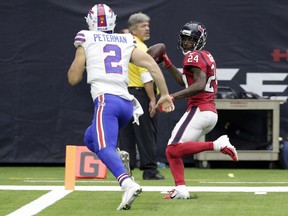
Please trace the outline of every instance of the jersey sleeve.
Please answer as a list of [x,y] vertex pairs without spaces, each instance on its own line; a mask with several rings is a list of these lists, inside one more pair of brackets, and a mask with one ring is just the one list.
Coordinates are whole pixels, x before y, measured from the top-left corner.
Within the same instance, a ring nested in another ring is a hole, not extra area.
[[83,45],[83,43],[84,43],[86,42],[85,33],[83,30],[79,32],[78,32],[75,37],[74,41],[74,45],[76,48]]
[[153,81],[153,79],[151,75],[148,71],[141,73],[141,76],[140,74],[142,82],[145,83]]

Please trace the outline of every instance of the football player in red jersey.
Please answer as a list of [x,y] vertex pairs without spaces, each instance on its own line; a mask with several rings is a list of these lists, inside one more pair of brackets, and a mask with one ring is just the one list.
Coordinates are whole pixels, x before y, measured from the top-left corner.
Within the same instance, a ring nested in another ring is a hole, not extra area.
[[175,182],[176,188],[171,191],[168,195],[162,198],[169,199],[189,199],[190,196],[185,184],[184,175],[184,165],[182,157],[209,150],[219,151],[230,156],[234,161],[238,160],[236,149],[231,144],[226,134],[214,141],[198,142],[199,138],[212,130],[216,125],[218,117],[214,99],[217,90],[216,67],[216,63],[211,53],[201,49],[206,45],[207,33],[205,26],[198,22],[190,21],[184,25],[180,31],[178,46],[182,51],[184,55],[183,66],[183,73],[178,70],[172,63],[167,54],[164,54],[164,65],[178,83],[185,88],[170,95],[173,100],[186,98],[188,102],[188,106],[186,111],[175,126],[171,134],[166,151],[166,156]]

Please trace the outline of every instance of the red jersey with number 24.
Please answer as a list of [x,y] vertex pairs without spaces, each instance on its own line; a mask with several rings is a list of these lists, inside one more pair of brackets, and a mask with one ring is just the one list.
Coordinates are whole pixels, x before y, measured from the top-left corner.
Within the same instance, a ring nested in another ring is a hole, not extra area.
[[200,50],[195,50],[197,51],[192,51],[186,54],[184,58],[183,65],[183,73],[182,78],[185,83],[186,88],[194,83],[194,79],[193,72],[187,70],[187,67],[194,66],[199,68],[206,73],[206,82],[205,91],[192,96],[186,98],[188,102],[188,110],[193,106],[198,106],[201,111],[206,111],[208,110],[217,113],[216,108],[215,102],[214,98],[218,88],[216,76],[216,63],[212,55],[208,51]]

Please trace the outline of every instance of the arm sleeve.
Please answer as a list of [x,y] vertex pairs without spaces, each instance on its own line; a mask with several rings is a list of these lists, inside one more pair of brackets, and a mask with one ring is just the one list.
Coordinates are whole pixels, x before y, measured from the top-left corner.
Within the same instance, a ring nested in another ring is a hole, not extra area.
[[141,79],[143,83],[147,83],[148,82],[153,81],[153,79],[150,73],[147,71],[148,72],[141,73]]
[[86,40],[85,36],[84,31],[81,31],[77,33],[74,40],[74,45],[76,48],[83,45],[83,44]]

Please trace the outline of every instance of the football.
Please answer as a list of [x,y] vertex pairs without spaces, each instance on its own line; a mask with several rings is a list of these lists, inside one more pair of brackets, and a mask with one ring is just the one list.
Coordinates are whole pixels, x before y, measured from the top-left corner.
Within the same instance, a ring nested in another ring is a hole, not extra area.
[[163,56],[166,52],[166,49],[165,44],[161,43],[158,43],[154,45],[149,47],[147,51],[147,52],[158,64],[162,62],[163,60]]

